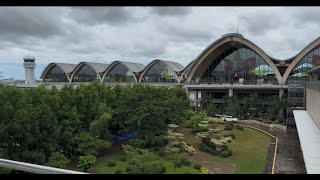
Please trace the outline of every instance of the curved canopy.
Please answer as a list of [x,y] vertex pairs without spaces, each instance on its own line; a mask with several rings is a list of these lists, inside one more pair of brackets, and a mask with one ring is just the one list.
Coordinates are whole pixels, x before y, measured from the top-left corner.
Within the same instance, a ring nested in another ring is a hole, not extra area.
[[147,72],[157,64],[161,63],[163,64],[174,72],[175,77],[177,82],[180,82],[180,78],[178,74],[179,74],[186,68],[180,64],[175,62],[163,60],[157,59],[155,59],[147,65],[143,71],[141,72],[139,82],[141,82],[143,77],[144,77]]
[[47,65],[43,71],[40,76],[40,80],[41,79],[43,80],[50,71],[56,66],[57,66],[64,72],[70,82],[71,75],[73,71],[77,65],[76,64],[60,63],[51,63]]
[[124,66],[130,71],[134,74],[135,81],[138,82],[138,78],[137,75],[146,67],[143,64],[130,62],[120,61],[114,61],[114,63],[113,61],[103,73],[101,82],[102,80],[103,82],[105,78],[113,69],[114,68],[118,65],[120,64]]
[[249,49],[253,51],[257,54],[264,60],[266,61],[268,65],[272,68],[275,73],[275,74],[280,85],[282,82],[282,77],[278,69],[275,65],[274,63],[268,55],[259,47],[250,41],[244,38],[241,34],[237,34],[233,33],[234,34],[229,34],[222,36],[222,37],[211,44],[204,50],[200,53],[200,54],[195,60],[195,61],[190,68],[187,75],[187,82],[191,82],[191,80],[195,80],[197,83],[200,79],[200,78],[208,67],[212,64],[212,61],[216,60],[220,55],[224,53],[228,50],[234,48],[238,49],[241,48],[245,48]]
[[73,79],[78,72],[87,65],[93,69],[99,78],[100,80],[101,78],[101,74],[107,69],[109,65],[107,64],[100,63],[88,62],[80,62],[74,69],[74,70],[71,76],[71,80],[73,80]]

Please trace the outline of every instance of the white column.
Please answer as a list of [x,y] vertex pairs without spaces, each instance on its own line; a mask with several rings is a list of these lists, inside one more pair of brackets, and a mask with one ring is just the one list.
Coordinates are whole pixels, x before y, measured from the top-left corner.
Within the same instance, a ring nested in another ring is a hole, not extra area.
[[233,89],[229,89],[229,97],[232,97],[233,95]]

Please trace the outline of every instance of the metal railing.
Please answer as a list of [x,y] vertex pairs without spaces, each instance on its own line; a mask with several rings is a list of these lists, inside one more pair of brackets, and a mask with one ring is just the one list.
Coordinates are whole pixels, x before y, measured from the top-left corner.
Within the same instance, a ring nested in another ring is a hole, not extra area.
[[89,174],[87,173],[63,169],[50,167],[46,166],[39,165],[28,163],[10,160],[4,159],[0,159],[0,167],[1,167],[18,170],[32,173],[41,174]]

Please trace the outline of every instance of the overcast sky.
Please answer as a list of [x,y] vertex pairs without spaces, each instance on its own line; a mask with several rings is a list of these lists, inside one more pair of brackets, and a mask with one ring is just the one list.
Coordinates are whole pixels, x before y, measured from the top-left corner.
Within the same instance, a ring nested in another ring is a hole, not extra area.
[[194,59],[211,43],[225,34],[236,32],[239,23],[239,33],[263,49],[267,54],[279,59],[286,59],[295,55],[313,40],[320,36],[320,8],[316,7],[148,7],[143,7],[0,7],[0,72],[2,71],[5,78],[12,77],[19,79],[24,79],[23,56],[30,54],[36,57],[36,78],[38,79],[43,68],[50,62],[78,63],[82,61],[87,61],[109,63],[115,60],[122,60],[147,64],[154,59],[162,59],[176,61],[185,66]]

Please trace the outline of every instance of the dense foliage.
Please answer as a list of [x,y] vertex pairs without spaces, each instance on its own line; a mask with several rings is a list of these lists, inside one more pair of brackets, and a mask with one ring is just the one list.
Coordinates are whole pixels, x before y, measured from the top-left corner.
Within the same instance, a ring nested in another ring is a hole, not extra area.
[[[190,112],[190,104],[187,100],[185,90],[180,86],[168,88],[169,87],[151,87],[138,84],[126,87],[117,85],[113,88],[104,84],[94,83],[89,85],[82,85],[76,88],[70,86],[66,86],[59,90],[54,87],[51,89],[46,89],[42,86],[36,88],[24,89],[8,86],[0,86],[0,157],[8,159],[38,164],[58,164],[61,168],[62,166],[59,160],[64,160],[63,156],[68,160],[72,159],[76,160],[81,156],[98,156],[110,149],[112,145],[112,138],[119,134],[138,129],[138,133],[134,139],[132,144],[142,147],[162,146],[166,143],[164,137],[167,131],[167,124],[172,123],[179,124],[184,120],[189,118]],[[59,152],[62,156],[55,153],[53,152]]]

